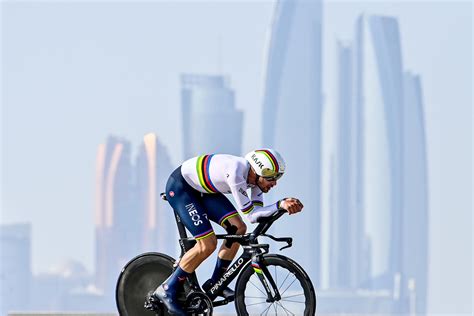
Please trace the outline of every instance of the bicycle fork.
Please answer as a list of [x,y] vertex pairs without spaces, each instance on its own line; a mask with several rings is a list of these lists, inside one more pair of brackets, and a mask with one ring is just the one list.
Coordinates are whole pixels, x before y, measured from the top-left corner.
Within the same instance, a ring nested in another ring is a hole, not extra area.
[[267,295],[267,299],[265,300],[269,303],[272,303],[281,299],[281,295],[280,294],[277,286],[271,274],[268,270],[262,259],[263,255],[268,252],[269,245],[254,245],[263,251],[256,251],[252,257],[252,261],[251,263],[255,273],[259,279],[263,286]]

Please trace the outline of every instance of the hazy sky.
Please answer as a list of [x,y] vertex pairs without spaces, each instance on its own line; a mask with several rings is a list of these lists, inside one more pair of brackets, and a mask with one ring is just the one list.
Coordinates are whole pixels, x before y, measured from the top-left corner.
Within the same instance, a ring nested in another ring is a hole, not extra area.
[[[259,146],[264,57],[274,2],[121,2],[87,2],[66,4],[58,2],[2,2],[1,127],[1,178],[2,224],[29,220],[33,225],[33,267],[36,274],[70,258],[82,261],[89,270],[93,269],[93,222],[95,158],[97,147],[111,133],[129,138],[136,149],[144,133],[155,132],[168,148],[174,163],[179,165],[181,157],[181,139],[179,75],[183,73],[230,74],[231,86],[236,90],[236,106],[245,112],[243,151]],[[324,52],[325,134],[329,139],[334,99],[336,39],[351,40],[355,20],[360,12],[391,15],[399,17],[404,67],[422,76],[428,143],[430,206],[430,310],[439,312],[470,311],[472,298],[472,101],[472,3],[428,2],[411,3],[331,1],[324,6]]]

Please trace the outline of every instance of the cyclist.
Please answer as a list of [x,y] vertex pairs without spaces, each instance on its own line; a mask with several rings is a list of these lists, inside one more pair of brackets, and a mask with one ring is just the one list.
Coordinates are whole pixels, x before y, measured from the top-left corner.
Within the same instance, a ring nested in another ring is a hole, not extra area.
[[[263,205],[263,193],[267,193],[273,187],[285,172],[285,162],[279,153],[272,149],[262,149],[252,151],[243,158],[235,156],[222,154],[206,155],[192,158],[186,161],[172,173],[166,185],[166,191],[168,202],[179,215],[184,225],[193,235],[197,241],[194,247],[184,254],[180,260],[177,268],[170,277],[161,284],[147,299],[146,308],[152,308],[157,301],[161,301],[172,315],[187,315],[176,300],[178,291],[190,274],[208,257],[213,253],[217,246],[217,241],[210,220],[220,225],[230,234],[245,234],[246,226],[232,203],[223,194],[232,194],[237,206],[251,223],[255,223],[259,217],[267,217],[273,215],[280,207],[286,210],[290,215],[301,211],[303,206],[297,198],[285,198],[267,206]],[[223,276],[239,248],[239,244],[224,242],[219,250],[214,272],[210,279],[203,284],[203,289],[207,291]],[[230,300],[233,300],[233,291],[227,287],[220,295]],[[246,192],[250,188],[250,196]]]

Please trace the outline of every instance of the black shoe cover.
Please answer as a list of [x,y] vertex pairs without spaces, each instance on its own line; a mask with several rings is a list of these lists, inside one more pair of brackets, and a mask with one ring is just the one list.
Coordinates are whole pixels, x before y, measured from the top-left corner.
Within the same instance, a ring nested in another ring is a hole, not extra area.
[[168,291],[166,291],[167,286],[166,284],[158,287],[155,291],[151,296],[160,303],[163,304],[171,315],[184,316],[188,315],[186,313],[178,301],[175,295],[171,295]]

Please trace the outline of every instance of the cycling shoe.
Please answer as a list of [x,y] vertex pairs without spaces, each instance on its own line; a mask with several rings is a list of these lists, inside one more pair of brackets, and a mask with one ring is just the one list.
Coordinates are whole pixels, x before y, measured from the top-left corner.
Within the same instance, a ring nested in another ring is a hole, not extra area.
[[176,298],[176,295],[173,295],[166,290],[167,286],[162,284],[157,288],[153,294],[151,294],[151,297],[153,297],[152,301],[157,301],[165,306],[168,311],[171,315],[182,316],[186,316],[187,314]]
[[[235,296],[235,294],[233,290],[228,287],[225,287],[221,292],[217,293],[217,295],[223,297],[229,301],[233,301]],[[202,286],[203,290],[208,293],[214,285],[214,281],[213,283],[211,279],[208,279]]]
[[153,292],[149,292],[145,300],[144,307],[144,308],[155,312],[160,310],[159,300],[155,295],[154,297]]

